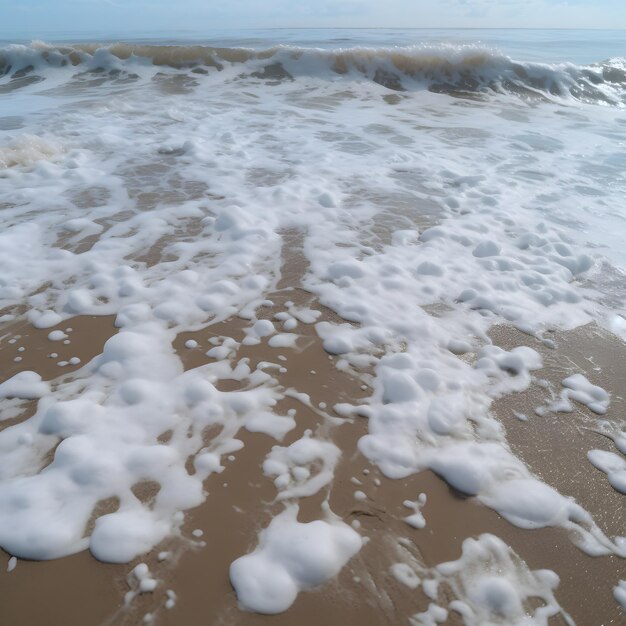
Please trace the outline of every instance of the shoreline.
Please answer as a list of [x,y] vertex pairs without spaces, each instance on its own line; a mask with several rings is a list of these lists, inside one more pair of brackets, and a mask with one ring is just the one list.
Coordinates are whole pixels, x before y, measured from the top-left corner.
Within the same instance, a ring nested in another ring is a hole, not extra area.
[[[364,33],[366,47],[324,38],[329,49],[303,49],[290,33],[285,45],[260,51],[196,46],[8,46],[0,51],[0,90],[7,102],[0,119],[0,529],[0,622],[1,626],[206,626],[309,626],[319,622],[382,625],[603,626],[621,623],[626,606],[626,390],[626,276],[623,154],[615,147],[626,143],[624,61],[618,54],[588,67],[575,55],[598,55],[621,39],[594,35],[572,42],[552,31],[553,54],[567,53],[570,62],[553,64],[538,35],[494,33],[490,47],[454,43],[404,49],[409,33]],[[524,54],[499,52],[498,38]]]
[[[286,373],[272,371],[281,389],[293,388],[310,396],[311,406],[286,396],[275,408],[278,414],[296,410],[296,426],[280,442],[262,433],[237,432],[244,446],[220,474],[214,474],[205,481],[206,503],[187,511],[179,536],[170,538],[146,555],[124,565],[101,564],[87,552],[49,562],[18,561],[15,571],[6,574],[7,554],[0,562],[6,597],[0,612],[11,626],[39,622],[45,615],[56,614],[55,623],[136,624],[147,614],[154,614],[156,624],[214,624],[311,623],[322,615],[365,624],[390,623],[426,610],[432,599],[398,582],[389,571],[394,563],[409,561],[428,568],[459,557],[462,540],[488,532],[500,537],[533,569],[551,568],[562,578],[555,597],[578,624],[619,622],[619,609],[609,592],[617,582],[622,562],[616,557],[589,557],[574,546],[563,529],[520,530],[493,511],[450,488],[430,470],[399,480],[390,480],[356,450],[358,439],[367,432],[367,418],[342,416],[316,406],[321,402],[331,407],[338,402],[357,404],[368,396],[361,380],[336,369],[337,358],[325,353],[312,325],[300,323],[296,348],[271,348],[266,344],[238,347],[236,360],[247,359],[252,369],[263,361],[286,367]],[[361,534],[369,541],[336,578],[301,595],[286,613],[268,617],[239,610],[228,576],[229,563],[256,546],[257,534],[281,508],[273,482],[258,470],[273,445],[289,445],[309,429],[335,442],[343,453],[331,484],[313,496],[299,499],[301,522],[320,518],[322,501],[327,497],[331,510],[349,524],[358,519]],[[492,408],[507,430],[509,444],[531,469],[567,495],[574,495],[609,533],[620,532],[619,499],[603,473],[578,459],[586,447],[601,447],[603,438],[590,428],[599,417],[577,404],[575,414],[534,415],[524,422],[510,415],[545,403],[547,389],[535,383],[527,390],[497,399]],[[559,347],[553,351],[511,327],[494,326],[490,334],[495,344],[507,349],[530,344],[541,352],[546,364],[533,377],[556,384],[567,373],[581,367],[580,354],[590,354],[603,370],[583,372],[612,393],[612,404],[604,420],[617,420],[624,406],[617,377],[606,372],[617,359],[626,358],[626,347],[597,329],[582,328],[568,333],[555,333]],[[0,334],[0,357],[10,373],[31,365],[47,378],[62,370],[45,353],[57,349],[61,359],[74,352],[86,360],[100,353],[105,339],[117,332],[110,317],[75,318],[60,325],[73,328],[69,346],[46,338],[53,329],[38,330],[19,324]],[[173,345],[187,370],[213,361],[203,354],[213,336],[242,340],[249,320],[233,318],[196,332],[179,334]],[[127,575],[139,562],[146,562],[159,584],[154,592],[138,595],[127,609],[122,608],[123,595],[137,582]],[[271,296],[274,306],[261,309],[267,319],[300,293],[298,305],[319,309],[310,293],[287,289]],[[422,512],[427,525],[418,531],[402,520],[408,513],[402,501],[415,499],[422,492],[428,496]],[[20,364],[10,360],[16,346],[7,342],[18,335],[25,349]],[[176,605],[170,610],[164,609],[168,588],[176,592]],[[236,381],[222,380],[217,387],[229,392],[241,386]],[[168,550],[177,556],[159,563],[157,554]],[[539,440],[554,447],[549,451],[533,449]],[[356,490],[366,493],[365,501],[354,499]],[[587,420],[583,431],[573,423]],[[199,347],[184,347],[191,338]],[[195,528],[204,531],[201,538],[193,535]],[[558,429],[567,424],[567,437]],[[550,624],[567,623],[552,617]],[[36,592],[38,603],[28,601]],[[572,467],[579,472],[573,480]]]

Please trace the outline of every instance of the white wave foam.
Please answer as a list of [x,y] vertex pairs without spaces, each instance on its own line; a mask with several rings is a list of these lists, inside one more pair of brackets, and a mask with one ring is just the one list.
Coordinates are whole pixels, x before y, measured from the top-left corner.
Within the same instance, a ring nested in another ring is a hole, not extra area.
[[0,146],[0,170],[15,167],[32,165],[41,160],[51,160],[58,156],[62,151],[61,147],[44,138],[35,135],[25,134],[11,140],[3,146]]
[[498,92],[514,94],[526,98],[563,98],[623,106],[626,96],[626,72],[624,58],[614,58],[595,65],[579,66],[570,63],[552,64],[515,61],[492,49],[467,45],[418,46],[403,48],[351,48],[332,50],[279,46],[260,51],[241,48],[215,48],[199,46],[157,46],[122,44],[88,44],[57,46],[37,42],[29,46],[16,44],[0,49],[0,73],[10,76],[76,66],[75,72],[93,71],[98,69],[133,72],[147,65],[172,67],[186,70],[205,67],[222,70],[227,66],[239,66],[239,70],[257,78],[272,80],[296,77],[346,76],[370,80],[397,91],[423,89],[452,94],[483,92]]

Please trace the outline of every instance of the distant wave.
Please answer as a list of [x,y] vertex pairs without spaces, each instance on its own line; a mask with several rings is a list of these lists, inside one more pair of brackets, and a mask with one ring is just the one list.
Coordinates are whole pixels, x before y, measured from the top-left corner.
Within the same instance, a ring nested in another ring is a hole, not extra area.
[[626,105],[626,59],[615,58],[585,66],[568,63],[550,64],[515,61],[494,50],[470,46],[443,46],[396,48],[350,48],[334,50],[280,46],[259,50],[240,48],[218,48],[194,45],[188,46],[135,45],[120,43],[107,45],[99,44],[53,45],[35,42],[29,46],[11,45],[0,49],[0,81],[4,84],[20,80],[24,86],[45,78],[46,72],[56,68],[74,68],[76,73],[94,72],[133,73],[146,66],[167,67],[202,74],[234,67],[241,68],[240,74],[272,83],[305,77],[334,78],[348,76],[372,81],[394,91],[408,91],[422,89],[453,95],[488,93],[506,93],[529,99],[553,99],[571,98],[580,101],[622,106]]

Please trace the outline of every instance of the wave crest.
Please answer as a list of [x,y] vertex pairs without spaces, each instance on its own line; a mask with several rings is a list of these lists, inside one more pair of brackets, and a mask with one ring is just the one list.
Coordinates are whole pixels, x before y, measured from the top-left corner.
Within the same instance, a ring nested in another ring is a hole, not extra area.
[[79,72],[110,70],[130,72],[141,66],[156,66],[204,73],[223,70],[229,67],[240,67],[243,75],[258,79],[268,79],[274,82],[306,76],[334,78],[346,76],[369,80],[395,91],[407,91],[423,89],[454,95],[485,93],[509,93],[520,97],[549,99],[562,98],[621,106],[626,105],[626,59],[614,58],[592,65],[580,66],[569,63],[550,64],[515,61],[497,51],[481,47],[443,45],[439,46],[402,48],[351,48],[332,50],[278,46],[262,50],[239,48],[220,48],[197,45],[147,45],[120,43],[106,45],[93,43],[58,46],[35,41],[31,46],[12,45],[0,49],[0,75],[6,80],[24,79],[28,74],[40,75],[57,68],[74,68]]

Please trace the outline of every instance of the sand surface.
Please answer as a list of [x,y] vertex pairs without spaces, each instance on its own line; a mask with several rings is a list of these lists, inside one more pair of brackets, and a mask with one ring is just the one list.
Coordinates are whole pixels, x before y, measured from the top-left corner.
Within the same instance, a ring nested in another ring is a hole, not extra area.
[[[550,568],[562,578],[555,597],[576,622],[583,625],[624,623],[610,592],[615,581],[624,576],[624,562],[616,557],[589,557],[575,547],[563,529],[520,530],[480,503],[454,491],[429,470],[404,480],[388,480],[357,451],[357,440],[368,431],[366,417],[340,417],[329,408],[340,401],[356,404],[368,395],[367,371],[339,371],[336,358],[325,353],[312,325],[299,324],[297,346],[292,349],[274,349],[267,346],[241,346],[236,358],[248,360],[253,367],[262,360],[285,366],[286,373],[275,373],[281,387],[309,395],[310,403],[287,397],[275,409],[283,414],[289,409],[297,409],[297,427],[286,435],[282,446],[297,440],[307,428],[334,441],[342,449],[342,459],[328,488],[300,502],[299,521],[319,519],[323,500],[328,497],[332,510],[349,524],[358,519],[361,533],[370,540],[336,579],[300,595],[289,611],[269,618],[240,610],[228,577],[229,563],[256,546],[257,534],[281,508],[272,480],[259,471],[264,458],[276,441],[267,435],[242,431],[237,435],[246,444],[227,464],[224,473],[211,475],[205,484],[207,502],[187,512],[180,536],[172,537],[150,553],[127,565],[101,564],[87,552],[45,563],[19,560],[15,569],[7,573],[8,554],[0,557],[0,623],[13,626],[138,624],[150,613],[158,625],[241,624],[315,624],[319,623],[406,624],[409,616],[427,609],[429,601],[421,589],[413,590],[396,581],[389,569],[396,562],[417,562],[428,568],[459,557],[462,540],[488,532],[503,538],[532,569]],[[550,388],[536,382],[526,391],[497,400],[493,409],[506,428],[511,447],[543,480],[576,499],[593,514],[601,528],[610,535],[623,531],[626,515],[620,495],[609,486],[606,476],[585,460],[588,449],[609,447],[610,441],[597,431],[597,417],[580,404],[573,413],[536,415],[534,409],[547,401]],[[536,380],[546,379],[554,386],[571,371],[581,371],[612,394],[612,404],[604,419],[608,422],[621,420],[626,405],[623,395],[625,348],[594,326],[556,335],[554,350],[513,329],[499,325],[490,333],[494,343],[506,348],[529,344],[544,355],[544,369],[534,373]],[[24,369],[36,370],[47,380],[69,375],[81,365],[60,367],[56,363],[77,355],[83,364],[101,352],[104,342],[117,331],[112,317],[76,317],[59,325],[60,329],[72,328],[69,345],[47,339],[50,329],[37,330],[24,321],[11,322],[0,329],[0,368],[3,380]],[[211,361],[205,354],[212,336],[228,336],[240,341],[248,321],[237,318],[178,336],[173,345],[187,370]],[[260,317],[270,318],[287,300],[321,310],[326,320],[335,318],[307,293],[286,283],[297,278],[302,270],[295,262]],[[137,562],[146,562],[159,584],[154,592],[142,594],[125,607],[124,594],[137,585],[129,573]],[[0,429],[32,416],[35,401],[5,401]],[[407,514],[403,500],[415,500],[421,492],[429,497],[422,510],[427,525],[422,529],[413,529],[402,520]],[[155,485],[138,484],[135,491],[148,503]],[[114,510],[116,502],[102,502],[95,515]],[[168,589],[176,593],[176,605],[165,609]],[[224,390],[236,389],[240,382],[221,381]],[[463,623],[453,611],[446,624]],[[197,349],[184,347],[189,338],[198,342]],[[366,493],[366,500],[354,499],[356,489]],[[527,422],[515,417],[515,411],[529,416]],[[207,444],[219,433],[205,432]],[[164,561],[157,558],[164,550],[170,554]],[[440,586],[439,597],[452,591]],[[558,616],[550,624],[566,623]]]

